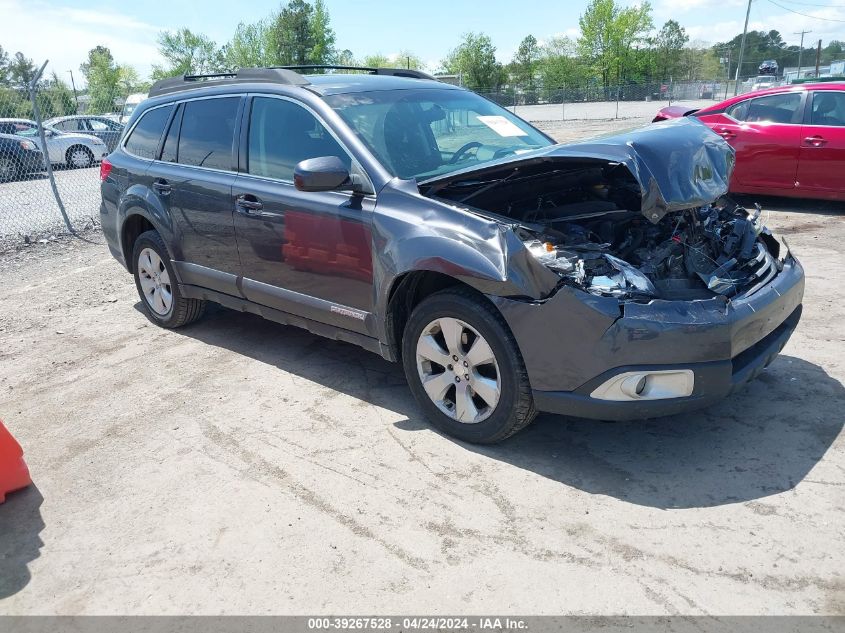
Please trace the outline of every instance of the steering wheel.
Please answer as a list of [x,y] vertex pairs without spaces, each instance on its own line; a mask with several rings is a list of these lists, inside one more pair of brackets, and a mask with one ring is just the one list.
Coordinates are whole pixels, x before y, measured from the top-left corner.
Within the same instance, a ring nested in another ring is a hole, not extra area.
[[481,147],[483,144],[477,141],[473,141],[467,143],[457,150],[453,155],[448,164],[454,164],[458,162],[468,151]]

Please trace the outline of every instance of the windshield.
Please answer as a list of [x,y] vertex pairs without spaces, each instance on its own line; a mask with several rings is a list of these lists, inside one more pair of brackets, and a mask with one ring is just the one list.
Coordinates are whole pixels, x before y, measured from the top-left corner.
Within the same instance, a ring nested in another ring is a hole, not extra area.
[[418,89],[412,90],[378,91],[327,96],[326,100],[339,114],[393,175],[408,179],[423,180],[553,144],[547,137],[503,108],[471,92],[451,89]]

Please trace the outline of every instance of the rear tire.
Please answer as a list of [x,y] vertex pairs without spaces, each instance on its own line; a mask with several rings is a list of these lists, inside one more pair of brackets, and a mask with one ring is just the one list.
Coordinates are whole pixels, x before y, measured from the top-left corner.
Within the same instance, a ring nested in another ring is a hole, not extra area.
[[182,297],[169,253],[163,240],[157,231],[151,230],[141,234],[134,243],[133,252],[133,272],[143,311],[150,321],[159,326],[170,329],[185,326],[201,318],[205,308],[206,301]]
[[414,309],[404,330],[402,346],[402,362],[411,391],[428,418],[436,428],[458,439],[473,443],[488,444],[504,440],[530,424],[537,415],[526,370],[518,346],[501,314],[487,301],[469,289],[448,289],[429,296]]
[[69,148],[66,153],[66,163],[69,168],[86,168],[91,167],[94,163],[94,156],[89,148],[78,145]]

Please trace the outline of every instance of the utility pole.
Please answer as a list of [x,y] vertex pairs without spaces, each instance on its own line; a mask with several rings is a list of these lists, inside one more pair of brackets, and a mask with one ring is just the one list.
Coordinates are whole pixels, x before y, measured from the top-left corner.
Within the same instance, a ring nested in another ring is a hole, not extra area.
[[798,60],[798,78],[801,79],[801,65],[802,61],[803,47],[804,35],[807,34],[812,33],[812,31],[806,31],[802,30],[801,32],[795,32],[792,34],[800,34],[801,38],[800,40],[800,44]]
[[79,114],[79,104],[77,90],[75,84],[73,75],[72,70],[67,70],[70,74],[72,85],[75,101],[76,105],[76,109],[75,114]]
[[819,78],[820,72],[820,60],[821,56],[822,40],[819,38],[818,43],[816,56],[815,73],[815,78]]
[[738,95],[738,86],[741,67],[743,62],[747,33],[748,25],[752,0],[748,0],[748,3],[740,49],[735,78],[734,96]]

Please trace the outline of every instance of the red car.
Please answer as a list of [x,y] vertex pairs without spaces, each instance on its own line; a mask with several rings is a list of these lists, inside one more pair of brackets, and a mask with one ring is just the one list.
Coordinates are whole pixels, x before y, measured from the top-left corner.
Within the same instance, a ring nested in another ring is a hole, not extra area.
[[690,110],[681,106],[669,106],[659,111],[654,122],[691,115],[697,118],[728,141],[736,151],[736,166],[730,185],[731,192],[845,200],[845,82],[830,82],[778,87],[744,94],[698,110]]

